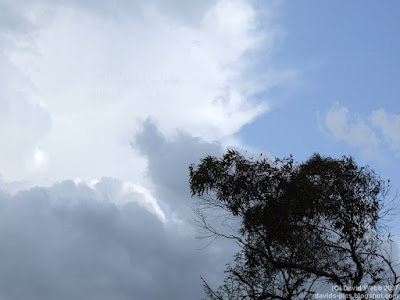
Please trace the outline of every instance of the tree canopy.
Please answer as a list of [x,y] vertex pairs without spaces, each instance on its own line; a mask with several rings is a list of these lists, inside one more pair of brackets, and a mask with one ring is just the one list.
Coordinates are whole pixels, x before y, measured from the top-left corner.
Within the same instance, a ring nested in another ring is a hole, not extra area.
[[[240,245],[241,251],[236,254],[234,264],[227,265],[225,283],[215,291],[204,281],[206,293],[209,299],[307,299],[312,297],[323,284],[333,284],[343,295],[355,298],[368,292],[372,286],[381,285],[396,287],[399,283],[390,251],[390,245],[383,229],[384,200],[389,191],[389,182],[383,180],[368,167],[359,167],[351,157],[336,159],[315,154],[304,163],[295,163],[292,157],[272,160],[260,157],[256,160],[246,157],[235,150],[229,150],[220,158],[209,156],[203,158],[199,164],[190,166],[190,186],[192,194],[200,200],[197,207],[199,225],[213,235],[232,239]],[[234,217],[236,226],[231,226],[229,232],[219,230],[206,218],[210,210],[225,210],[225,216],[220,223],[226,222],[226,218]],[[388,292],[392,297],[396,295],[397,289]]]

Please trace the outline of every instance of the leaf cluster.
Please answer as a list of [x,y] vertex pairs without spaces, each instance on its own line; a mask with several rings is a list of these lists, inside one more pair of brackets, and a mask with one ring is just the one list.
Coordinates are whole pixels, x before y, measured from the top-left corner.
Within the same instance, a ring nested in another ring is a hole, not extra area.
[[[201,160],[200,164],[190,166],[190,186],[192,194],[206,203],[208,207],[222,208],[241,220],[239,228],[232,235],[220,234],[234,240],[241,245],[242,250],[236,258],[236,264],[227,268],[232,289],[241,290],[239,299],[277,299],[308,298],[313,292],[312,286],[318,281],[328,282],[343,288],[353,287],[353,291],[342,291],[350,296],[354,295],[355,287],[373,285],[381,283],[386,280],[398,281],[394,271],[389,273],[391,261],[382,252],[384,242],[379,227],[385,197],[389,190],[389,183],[383,180],[368,167],[359,167],[351,157],[336,159],[315,154],[304,163],[296,164],[292,157],[272,160],[262,158],[255,160],[248,158],[234,150],[230,150],[221,158],[208,156]],[[237,299],[229,295],[227,282],[219,290],[219,299]],[[207,225],[207,219],[203,217],[203,226],[218,235],[218,231]],[[206,284],[206,290],[212,300],[213,291]]]

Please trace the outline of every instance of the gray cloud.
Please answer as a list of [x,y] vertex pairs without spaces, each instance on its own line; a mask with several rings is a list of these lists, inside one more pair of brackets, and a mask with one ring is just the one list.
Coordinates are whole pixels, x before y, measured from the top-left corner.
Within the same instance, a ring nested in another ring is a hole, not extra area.
[[[164,223],[153,214],[137,203],[132,202],[119,206],[108,200],[110,193],[105,193],[98,185],[93,189],[83,184],[76,185],[71,181],[66,181],[47,188],[35,188],[12,196],[4,193],[0,194],[0,291],[0,299],[109,299],[200,299],[202,294],[200,275],[207,275],[212,278],[216,260],[223,264],[222,252],[211,247],[201,251],[191,231],[184,226],[171,222]],[[108,187],[114,183],[115,194],[118,194],[118,181],[107,181]]]
[[190,194],[188,182],[189,176],[189,165],[193,163],[199,163],[200,159],[208,155],[219,155],[223,152],[220,143],[209,143],[204,141],[199,138],[195,138],[182,131],[169,140],[159,132],[156,126],[150,120],[146,120],[143,124],[142,132],[137,135],[132,146],[138,149],[148,159],[148,171],[151,178],[156,184],[156,190],[157,198],[169,205],[171,213],[180,215],[180,217],[186,217],[191,214],[191,207]]
[[162,135],[151,121],[145,121],[141,132],[131,145],[146,155],[148,163],[148,174],[154,183],[156,199],[168,206],[168,215],[178,217],[178,222],[172,218],[162,219],[152,207],[146,205],[146,194],[124,188],[124,183],[114,178],[104,178],[94,185],[77,184],[72,181],[65,181],[46,188],[37,187],[11,195],[4,192],[0,194],[0,299],[14,300],[25,299],[108,299],[179,299],[202,299],[203,293],[200,276],[204,276],[212,286],[217,286],[223,277],[224,266],[236,248],[227,241],[218,241],[205,248],[209,241],[197,240],[195,227],[188,221],[193,220],[190,206],[192,202],[188,187],[188,166],[208,154],[220,155],[222,147],[217,143],[208,143],[184,133],[180,133],[169,139]]

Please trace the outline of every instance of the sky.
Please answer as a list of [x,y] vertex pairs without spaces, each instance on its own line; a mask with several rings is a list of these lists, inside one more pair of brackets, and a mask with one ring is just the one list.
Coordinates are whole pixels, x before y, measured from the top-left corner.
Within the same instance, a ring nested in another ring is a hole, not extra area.
[[[396,1],[284,1],[210,0],[191,2],[180,0],[152,1],[0,0],[0,173],[0,300],[29,299],[200,299],[204,296],[200,276],[215,286],[221,281],[225,264],[236,250],[234,246],[220,239],[213,243],[200,239],[193,224],[195,200],[191,198],[188,183],[188,166],[206,155],[221,155],[229,147],[256,154],[263,153],[282,158],[292,154],[297,162],[304,161],[315,152],[335,157],[351,154],[360,165],[369,165],[383,178],[392,180],[392,198],[400,188],[400,105],[399,98],[400,40],[398,36],[400,3]],[[394,219],[389,222],[396,240],[400,237],[400,223]]]

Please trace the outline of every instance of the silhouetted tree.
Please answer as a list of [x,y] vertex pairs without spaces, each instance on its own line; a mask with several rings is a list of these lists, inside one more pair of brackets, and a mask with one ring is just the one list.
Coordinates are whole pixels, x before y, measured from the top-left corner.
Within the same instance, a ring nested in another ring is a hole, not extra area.
[[[336,159],[315,154],[304,163],[295,164],[293,158],[269,160],[261,157],[257,161],[246,157],[235,151],[230,150],[221,158],[207,156],[199,164],[190,166],[190,186],[192,195],[199,199],[196,210],[200,227],[215,237],[221,236],[236,241],[241,248],[233,265],[227,265],[225,283],[215,291],[203,280],[208,299],[310,299],[322,284],[334,285],[350,299],[367,293],[373,285],[397,286],[399,282],[390,253],[389,236],[383,235],[382,221],[385,197],[389,190],[389,183],[381,179],[368,167],[358,167],[351,157]],[[219,217],[221,227],[217,227],[209,217],[217,211],[225,211],[224,215]],[[395,289],[388,292],[393,297],[399,292]]]

